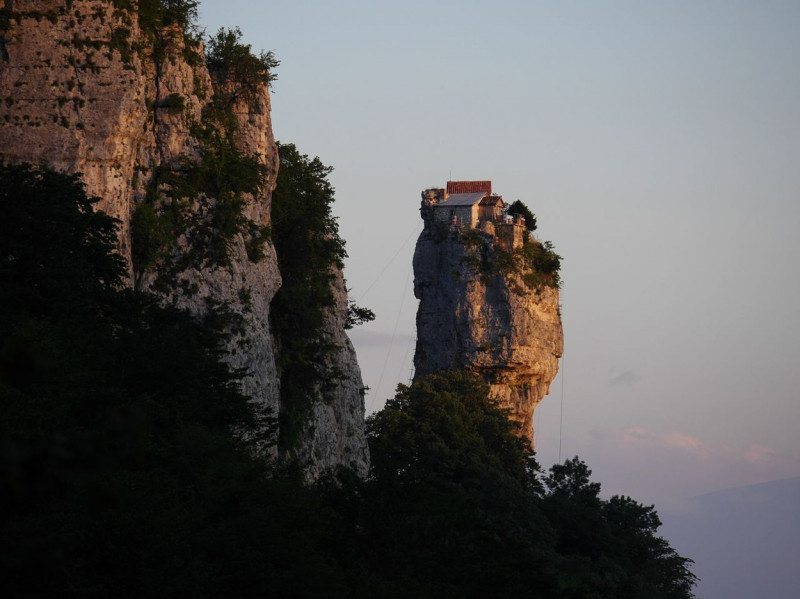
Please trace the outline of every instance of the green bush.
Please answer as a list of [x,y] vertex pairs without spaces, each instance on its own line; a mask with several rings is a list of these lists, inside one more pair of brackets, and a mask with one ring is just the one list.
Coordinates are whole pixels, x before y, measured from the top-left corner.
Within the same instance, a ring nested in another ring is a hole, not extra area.
[[242,32],[238,27],[231,29],[220,28],[216,34],[208,39],[206,45],[206,60],[210,71],[222,88],[221,93],[225,95],[232,101],[242,96],[249,97],[263,86],[269,86],[276,78],[274,70],[280,63],[271,51],[255,55],[252,51],[251,45],[241,43]]
[[[148,32],[172,25],[178,25],[183,31],[188,31],[194,28],[197,20],[199,2],[194,0],[137,0],[138,12],[140,27]],[[124,9],[131,10],[133,4],[128,0],[114,0],[117,6]]]
[[537,288],[542,284],[554,287],[559,287],[560,283],[559,273],[561,264],[561,257],[554,251],[553,244],[548,241],[541,243],[535,240],[530,240],[523,246],[522,255],[528,268],[533,269],[533,272],[526,273],[523,277],[527,286],[531,288]]
[[519,200],[516,200],[507,208],[506,213],[513,216],[522,216],[525,220],[525,227],[530,232],[535,231],[537,227],[537,223],[535,215],[530,211],[526,205]]

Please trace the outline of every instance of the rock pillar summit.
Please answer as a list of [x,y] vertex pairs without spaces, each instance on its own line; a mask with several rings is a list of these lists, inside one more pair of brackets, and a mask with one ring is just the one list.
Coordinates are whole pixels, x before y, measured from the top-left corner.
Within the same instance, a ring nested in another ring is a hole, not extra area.
[[548,242],[542,243],[531,236],[536,222],[527,222],[513,207],[506,206],[501,197],[492,193],[490,181],[450,181],[446,188],[423,190],[421,212],[425,225],[417,242],[413,260],[415,296],[420,300],[417,315],[417,341],[414,361],[416,378],[441,370],[465,369],[477,373],[489,384],[493,397],[510,412],[510,418],[520,424],[520,433],[533,440],[533,411],[547,393],[558,370],[558,360],[563,352],[563,336],[559,305],[558,274],[560,259]]

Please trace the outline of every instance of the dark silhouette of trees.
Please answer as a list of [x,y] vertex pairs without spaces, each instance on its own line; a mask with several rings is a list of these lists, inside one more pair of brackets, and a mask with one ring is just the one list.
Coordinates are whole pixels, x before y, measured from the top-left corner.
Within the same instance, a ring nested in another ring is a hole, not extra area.
[[343,469],[312,485],[254,452],[274,435],[274,418],[256,411],[238,391],[237,378],[220,360],[221,337],[214,329],[145,295],[121,288],[126,266],[115,252],[116,221],[93,210],[94,199],[87,198],[78,178],[32,167],[0,165],[0,341],[0,588],[7,597],[113,596],[118,597],[418,597],[689,598],[694,580],[687,561],[656,534],[660,523],[655,510],[626,497],[603,499],[587,465],[575,458],[542,473],[526,440],[518,437],[506,414],[489,399],[489,389],[480,379],[466,372],[438,373],[404,387],[367,423],[373,466],[366,481]]
[[525,219],[525,226],[528,231],[535,231],[537,228],[537,221],[535,216],[525,204],[520,200],[516,200],[507,207],[506,213],[510,215],[521,216]]
[[645,507],[626,497],[600,498],[600,484],[590,481],[591,470],[577,458],[553,466],[546,476],[541,472],[526,440],[517,437],[507,415],[489,400],[489,389],[478,377],[464,372],[434,374],[408,387],[402,385],[383,410],[370,418],[368,427],[373,466],[367,487],[366,529],[373,534],[366,555],[380,556],[371,566],[379,571],[384,560],[392,566],[385,576],[400,575],[424,596],[478,597],[536,593],[540,597],[689,598],[695,580],[688,559],[680,557],[656,532],[660,523],[653,507]]

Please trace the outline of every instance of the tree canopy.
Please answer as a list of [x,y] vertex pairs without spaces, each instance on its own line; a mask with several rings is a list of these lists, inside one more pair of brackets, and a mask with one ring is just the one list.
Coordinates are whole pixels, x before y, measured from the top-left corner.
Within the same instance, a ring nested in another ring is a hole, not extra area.
[[537,221],[535,216],[525,204],[520,200],[516,200],[507,207],[506,214],[521,216],[525,219],[525,226],[528,231],[535,231],[537,228]]
[[[220,360],[220,335],[182,312],[158,305],[152,297],[118,288],[125,266],[115,251],[117,222],[92,208],[96,200],[86,197],[78,178],[28,166],[0,166],[0,357],[0,491],[4,504],[0,520],[0,575],[5,596],[262,596],[265,588],[309,590],[316,582],[303,580],[306,567],[281,569],[278,560],[314,563],[324,509],[298,482],[270,483],[268,464],[251,456],[251,446],[232,433],[233,429],[256,441],[273,433],[269,415],[255,412],[238,390],[237,378]],[[294,529],[291,510],[298,505],[304,521],[302,532]],[[279,544],[286,549],[282,556],[269,548]]]
[[[279,366],[281,370],[281,445],[288,449],[297,438],[298,431],[304,424],[313,401],[320,400],[320,385],[334,376],[325,359],[335,349],[323,333],[326,311],[334,307],[333,283],[347,255],[344,240],[339,236],[337,220],[332,213],[335,191],[328,178],[333,169],[318,158],[302,154],[295,145],[278,143],[280,166],[272,200],[272,235],[283,283],[272,303],[271,319],[274,333],[280,345]],[[344,326],[348,328],[374,319],[374,314],[368,309],[359,307],[350,302]]]
[[270,85],[277,77],[274,71],[280,63],[275,57],[273,52],[262,52],[257,55],[253,53],[251,45],[242,43],[242,31],[237,27],[231,29],[221,28],[212,36],[208,37],[206,49],[206,60],[209,68],[233,99],[241,95],[252,94],[259,88],[265,85]]
[[380,556],[422,596],[478,597],[536,593],[540,597],[689,598],[695,579],[689,569],[691,561],[678,555],[656,532],[660,523],[654,509],[626,497],[600,498],[600,484],[591,481],[591,470],[577,458],[553,466],[547,474],[542,473],[526,440],[518,438],[506,414],[489,399],[489,388],[477,376],[462,372],[432,374],[408,387],[401,385],[395,397],[368,422],[372,466],[367,524],[375,543],[366,554]]

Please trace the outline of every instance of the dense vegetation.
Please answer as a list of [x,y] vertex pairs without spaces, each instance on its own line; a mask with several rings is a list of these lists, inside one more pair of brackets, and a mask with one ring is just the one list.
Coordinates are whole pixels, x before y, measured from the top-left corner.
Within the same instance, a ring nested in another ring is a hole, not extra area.
[[523,238],[523,245],[512,251],[507,250],[495,243],[493,238],[475,229],[460,232],[459,238],[466,250],[460,262],[471,269],[473,273],[479,276],[484,285],[489,285],[495,277],[501,276],[513,292],[521,295],[531,292],[539,292],[544,287],[560,288],[561,256],[555,252],[553,244],[548,241],[542,242],[526,234]]
[[230,429],[246,431],[259,440],[272,434],[269,419],[258,417],[237,390],[236,379],[219,360],[219,336],[181,312],[157,306],[151,297],[119,288],[125,272],[123,261],[114,252],[117,222],[94,209],[77,178],[34,168],[0,165],[0,327],[0,477],[4,507],[0,523],[0,578],[8,596],[107,595],[190,595],[210,577],[222,577],[242,568],[236,561],[242,556],[228,535],[247,532],[249,525],[237,518],[261,517],[252,491],[242,492],[245,481],[254,480],[253,490],[265,476],[264,467],[248,457]]
[[[323,164],[318,157],[310,158],[291,144],[279,144],[280,166],[276,186],[272,198],[272,237],[276,250],[283,283],[271,305],[271,316],[274,334],[279,346],[279,364],[281,383],[280,440],[282,448],[287,449],[293,445],[306,421],[313,401],[324,401],[325,387],[342,374],[335,371],[329,358],[336,348],[323,331],[326,315],[334,305],[333,283],[346,255],[344,240],[338,235],[338,224],[331,210],[334,199],[334,189],[328,178],[333,168]],[[372,320],[374,316],[370,310],[350,304],[345,326],[349,327]]]
[[477,376],[462,372],[435,374],[409,387],[399,386],[397,396],[369,421],[370,448],[373,453],[372,479],[365,484],[364,528],[371,533],[367,555],[374,556],[374,568],[381,570],[380,562],[392,564],[387,573],[402,581],[410,596],[477,597],[498,596],[654,598],[690,597],[694,579],[685,560],[655,534],[660,523],[653,508],[641,505],[627,497],[599,498],[600,484],[590,482],[590,471],[577,457],[553,468],[546,477],[540,470],[526,441],[517,437],[508,416],[488,399],[488,387]]
[[276,78],[274,70],[279,64],[272,51],[254,54],[250,45],[241,42],[242,33],[239,28],[228,29],[222,28],[207,40],[206,53],[206,60],[208,67],[215,79],[229,95],[229,100],[233,101],[241,97],[252,96],[256,91],[264,86],[269,86]]
[[525,204],[520,200],[516,200],[510,204],[506,210],[506,213],[512,216],[520,216],[524,218],[526,229],[530,232],[535,231],[537,227],[537,221],[535,216]]
[[365,481],[344,470],[313,486],[255,456],[254,445],[230,433],[234,428],[267,443],[274,430],[270,415],[256,414],[236,389],[236,377],[218,360],[219,334],[175,310],[159,307],[150,297],[120,288],[124,265],[114,251],[116,221],[94,210],[77,178],[28,167],[0,166],[0,430],[0,581],[3,596],[229,597],[475,597],[524,595],[551,598],[689,598],[694,579],[685,560],[655,533],[660,523],[654,510],[625,497],[602,499],[586,465],[574,458],[542,474],[525,440],[517,437],[505,413],[488,400],[486,384],[468,373],[443,373],[404,387],[367,424],[373,467]]

